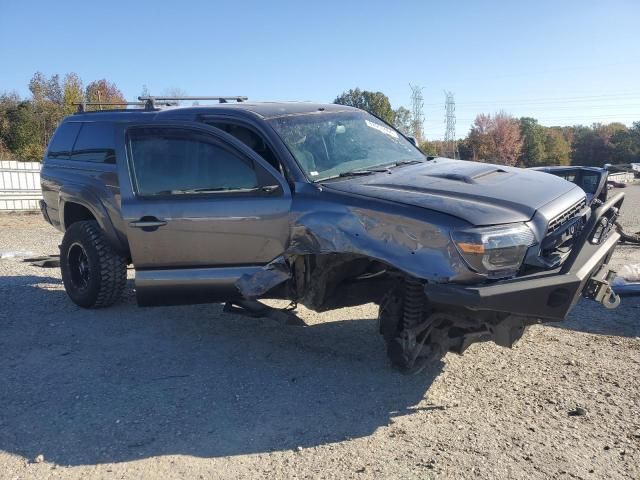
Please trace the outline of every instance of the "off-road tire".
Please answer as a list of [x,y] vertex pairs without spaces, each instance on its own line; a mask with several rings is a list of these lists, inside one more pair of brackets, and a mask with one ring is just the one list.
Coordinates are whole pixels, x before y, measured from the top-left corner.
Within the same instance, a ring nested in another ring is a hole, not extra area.
[[60,249],[60,259],[61,273],[66,293],[74,303],[84,308],[102,308],[112,305],[120,299],[127,281],[127,261],[112,248],[96,221],[81,221],[72,224],[66,231]]

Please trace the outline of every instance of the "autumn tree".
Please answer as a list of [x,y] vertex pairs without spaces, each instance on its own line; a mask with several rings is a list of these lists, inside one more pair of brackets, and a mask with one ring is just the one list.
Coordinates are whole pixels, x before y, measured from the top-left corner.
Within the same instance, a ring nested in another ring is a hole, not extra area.
[[485,160],[507,165],[517,165],[522,149],[522,141],[520,131],[520,124],[518,120],[503,112],[499,112],[493,116],[481,114],[477,116],[472,127],[468,138],[473,155],[474,160],[486,161]]
[[[87,102],[126,103],[124,96],[114,83],[109,82],[105,79],[94,81],[88,84],[85,91],[85,97]],[[113,109],[122,108],[122,106],[114,105],[115,106],[103,105],[97,109]]]
[[493,136],[493,121],[490,115],[479,114],[476,117],[468,137],[469,143],[472,153],[472,160],[477,161],[493,160],[496,156],[496,149],[495,140]]
[[387,96],[381,92],[373,92],[356,88],[343,93],[336,98],[333,103],[350,106],[364,110],[380,118],[388,123],[393,124],[395,119],[395,113],[391,106],[390,102]]
[[[22,99],[16,94],[0,94],[0,157],[39,161],[43,158],[44,151],[57,127],[64,116],[74,112],[76,108],[73,103],[82,102],[85,97],[80,77],[73,73],[66,74],[63,80],[56,74],[49,76],[37,71],[30,80],[28,85],[31,96],[27,99]],[[123,96],[114,84],[101,80],[88,86],[87,91],[92,99],[97,100],[98,93],[103,101],[123,101]]]
[[78,75],[74,73],[70,73],[65,76],[63,84],[63,113],[65,116],[74,113],[77,109],[77,105],[72,105],[75,103],[81,103],[84,99],[84,95],[82,81]]
[[497,161],[502,164],[514,166],[517,164],[522,150],[522,141],[520,133],[520,125],[518,120],[509,115],[504,112],[500,112],[494,116],[493,122],[494,126],[493,136],[496,147]]
[[32,140],[32,144],[29,150],[30,156],[37,156],[41,158],[48,143],[59,122],[63,116],[63,111],[62,107],[63,97],[62,89],[60,82],[59,75],[53,75],[48,78],[40,72],[36,72],[31,79],[29,83],[29,89],[32,95],[31,104],[33,111],[33,115],[28,116],[34,124],[28,128],[35,134]]

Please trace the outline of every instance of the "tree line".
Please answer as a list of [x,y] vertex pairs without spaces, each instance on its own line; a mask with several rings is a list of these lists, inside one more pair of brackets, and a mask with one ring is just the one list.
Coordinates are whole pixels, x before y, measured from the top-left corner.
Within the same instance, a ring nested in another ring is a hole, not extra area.
[[640,121],[633,123],[632,128],[617,122],[607,124],[595,123],[590,126],[579,125],[545,127],[534,118],[528,117],[516,118],[505,112],[477,115],[466,137],[458,139],[456,143],[457,151],[451,151],[450,146],[441,141],[421,138],[421,126],[417,125],[408,109],[401,107],[395,110],[391,107],[388,97],[381,92],[364,91],[356,88],[343,93],[334,99],[334,103],[354,106],[367,111],[392,124],[406,135],[416,137],[423,152],[428,155],[441,155],[471,160],[525,167],[552,165],[575,165],[598,166],[640,162]]
[[[601,166],[608,163],[614,164],[640,162],[640,120],[629,128],[621,123],[547,127],[530,117],[516,118],[504,112],[478,115],[466,137],[457,140],[455,152],[442,141],[425,139],[422,134],[422,126],[405,107],[393,109],[387,96],[381,92],[373,92],[356,88],[345,92],[336,97],[334,103],[353,106],[370,112],[408,135],[415,136],[424,154],[450,156],[464,159],[527,167],[547,165],[580,165]],[[94,80],[85,85],[76,73],[68,73],[62,78],[56,74],[48,77],[37,71],[29,82],[30,98],[22,98],[16,93],[0,93],[0,159],[41,160],[47,145],[60,120],[78,109],[74,103],[91,102],[125,102],[124,96],[115,84],[105,79]]]
[[104,79],[92,81],[85,86],[78,74],[68,73],[62,78],[56,74],[48,77],[37,71],[29,81],[30,98],[24,99],[16,93],[0,93],[0,159],[13,159],[39,161],[43,158],[44,151],[59,122],[66,116],[76,111],[78,107],[73,103],[90,102],[125,102],[124,96],[115,84]]

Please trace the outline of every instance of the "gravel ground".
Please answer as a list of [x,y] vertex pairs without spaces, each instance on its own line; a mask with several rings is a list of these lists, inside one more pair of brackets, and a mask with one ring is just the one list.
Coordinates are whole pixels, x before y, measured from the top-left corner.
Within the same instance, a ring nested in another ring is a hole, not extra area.
[[[219,305],[139,309],[131,292],[118,307],[90,312],[76,307],[65,297],[58,270],[33,267],[14,259],[0,260],[0,478],[494,478],[542,479],[547,478],[640,478],[640,297],[625,298],[618,309],[610,312],[583,300],[564,323],[532,327],[511,351],[491,344],[474,344],[463,356],[447,355],[442,363],[416,376],[404,376],[389,368],[375,324],[376,309],[371,305],[318,314],[301,309],[300,315],[309,327],[280,327],[269,321],[224,314]],[[36,215],[1,215],[0,220],[0,250],[29,250],[38,254],[55,253],[61,236]],[[640,231],[640,185],[628,188],[623,224]],[[640,263],[639,247],[620,247],[614,263]]]

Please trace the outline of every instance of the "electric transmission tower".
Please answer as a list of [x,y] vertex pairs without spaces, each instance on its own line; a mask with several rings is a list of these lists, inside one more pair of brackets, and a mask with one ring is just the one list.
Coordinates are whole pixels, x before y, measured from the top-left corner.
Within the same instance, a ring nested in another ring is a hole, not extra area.
[[456,122],[455,113],[455,102],[453,93],[449,91],[445,91],[445,123],[446,127],[445,132],[443,150],[444,155],[453,158],[457,158],[457,147],[455,129]]
[[424,103],[422,92],[424,87],[420,87],[409,84],[411,91],[411,105],[412,109],[411,134],[417,141],[418,143],[422,143],[424,139],[423,127],[424,121],[423,107]]

